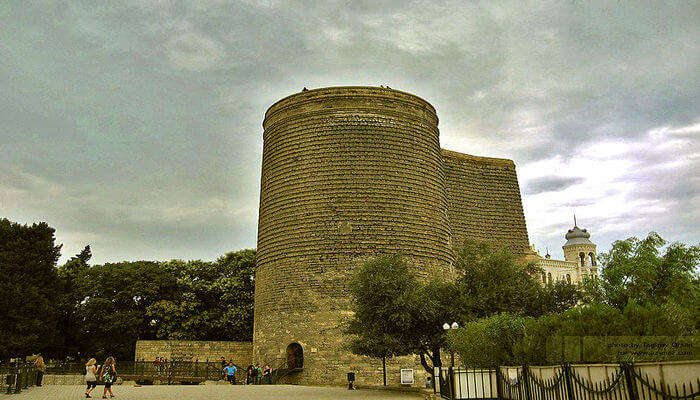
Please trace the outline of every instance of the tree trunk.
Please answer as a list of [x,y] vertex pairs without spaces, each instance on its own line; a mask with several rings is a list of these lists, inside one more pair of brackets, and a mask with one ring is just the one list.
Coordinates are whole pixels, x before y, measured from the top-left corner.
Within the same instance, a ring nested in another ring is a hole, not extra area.
[[441,355],[441,351],[440,346],[436,346],[433,350],[433,362],[435,366],[442,366]]
[[[432,354],[427,348],[423,347],[420,350],[420,357],[421,363],[425,370],[434,378],[434,367],[441,367],[442,365],[440,354],[440,346],[432,347]],[[426,354],[432,363],[432,367],[428,364],[426,358]]]
[[420,358],[421,364],[424,368],[427,373],[434,378],[434,369],[429,366],[425,357],[425,353],[422,349],[420,352]]

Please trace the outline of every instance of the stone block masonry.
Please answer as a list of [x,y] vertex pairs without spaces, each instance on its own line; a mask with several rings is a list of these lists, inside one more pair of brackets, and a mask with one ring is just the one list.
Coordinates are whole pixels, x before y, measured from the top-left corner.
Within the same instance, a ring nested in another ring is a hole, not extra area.
[[529,241],[514,161],[506,159],[474,156],[442,149],[442,154],[445,171],[449,221],[452,233],[452,244],[458,244],[467,238],[493,240],[507,246],[514,252],[520,254],[529,251]]
[[230,361],[234,361],[237,365],[246,366],[252,362],[252,342],[214,341],[191,341],[169,340],[140,340],[136,342],[135,360],[152,361],[157,357],[164,357],[170,360],[197,361],[217,361],[223,356]]
[[[377,384],[381,382],[381,361],[351,355],[347,347],[348,337],[343,333],[347,322],[352,316],[352,302],[347,289],[348,279],[363,260],[373,256],[401,253],[415,265],[420,276],[450,276],[453,260],[451,244],[468,237],[498,240],[520,253],[529,247],[515,169],[512,161],[470,156],[440,149],[437,113],[428,102],[411,94],[386,88],[366,87],[335,87],[304,91],[285,98],[272,105],[265,114],[256,273],[253,360],[277,365],[303,355],[303,371],[288,377],[290,383],[333,385],[344,385],[347,372],[356,372],[357,384]],[[424,385],[423,369],[414,356],[387,361],[390,383],[397,384],[399,368],[415,368],[417,385]]]

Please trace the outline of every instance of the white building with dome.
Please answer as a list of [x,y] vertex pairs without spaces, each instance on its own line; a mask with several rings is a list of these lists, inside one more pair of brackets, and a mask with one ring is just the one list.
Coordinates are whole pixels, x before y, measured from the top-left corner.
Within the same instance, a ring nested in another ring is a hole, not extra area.
[[598,277],[597,264],[596,245],[590,241],[590,233],[585,229],[578,228],[575,216],[574,218],[574,227],[567,232],[565,236],[566,242],[562,247],[564,254],[565,260],[558,260],[552,259],[548,253],[543,257],[536,252],[536,265],[542,269],[541,280],[543,284],[559,280],[563,280],[573,283],[581,283],[586,276]]

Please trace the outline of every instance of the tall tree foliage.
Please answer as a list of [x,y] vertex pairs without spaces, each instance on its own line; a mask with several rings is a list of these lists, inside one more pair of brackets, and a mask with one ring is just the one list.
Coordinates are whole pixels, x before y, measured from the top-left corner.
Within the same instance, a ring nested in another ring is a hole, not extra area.
[[429,374],[433,374],[434,366],[442,365],[440,353],[445,341],[445,334],[442,328],[444,321],[454,318],[454,299],[458,298],[455,286],[437,281],[426,283],[418,281],[413,267],[398,255],[373,258],[361,266],[348,287],[355,298],[354,315],[349,324],[349,332],[355,335],[349,346],[354,353],[380,358],[411,354],[420,355],[422,365]]
[[52,345],[56,334],[57,318],[56,306],[59,290],[56,266],[61,246],[55,244],[54,229],[43,222],[30,225],[25,225],[12,222],[7,219],[0,219],[0,300],[0,359],[31,354]]
[[175,338],[201,340],[234,340],[243,341],[252,339],[255,258],[256,250],[244,250],[228,253],[213,262],[175,260],[168,262],[137,261],[90,265],[91,247],[87,246],[63,265],[56,268],[61,246],[55,245],[54,230],[45,223],[22,225],[2,218],[0,225],[0,359],[41,352],[50,357],[105,357],[111,355],[121,359],[131,359],[134,355],[134,344],[137,339]]
[[356,353],[380,358],[395,355],[420,354],[422,364],[428,373],[432,374],[435,366],[442,366],[441,352],[446,342],[446,333],[442,327],[444,323],[456,322],[460,324],[501,313],[511,313],[536,316],[552,310],[565,310],[576,304],[581,295],[577,288],[570,284],[553,284],[542,287],[535,276],[537,271],[534,265],[525,262],[507,249],[486,241],[468,240],[455,249],[455,263],[456,279],[446,282],[435,280],[426,282],[418,280],[414,274],[415,269],[399,256],[384,256],[369,260],[358,271],[351,281],[350,288],[355,300],[355,314],[349,325],[349,332],[355,335],[350,347]]
[[81,334],[81,355],[86,356],[95,355],[101,357],[112,355],[122,359],[133,359],[135,341],[139,339],[157,339],[157,329],[147,314],[148,307],[164,299],[174,299],[177,293],[176,278],[168,265],[150,261],[132,262],[109,263],[102,265],[95,265],[86,270],[78,282],[80,300],[76,312]]
[[651,232],[646,238],[640,240],[634,237],[624,240],[614,242],[611,250],[599,256],[601,267],[600,279],[587,281],[586,286],[590,301],[602,301],[620,310],[624,309],[629,303],[658,305],[670,302],[682,304],[688,307],[697,307],[700,290],[698,279],[698,266],[700,262],[700,245],[691,246],[681,243],[668,243],[655,232]]
[[163,299],[150,305],[147,310],[148,314],[157,328],[157,336],[172,339],[227,340],[247,341],[252,339],[255,258],[256,250],[242,250],[228,253],[214,262],[194,261],[187,262],[176,260],[167,263],[168,268],[175,274],[177,282],[177,295],[171,299]]
[[561,313],[576,306],[582,302],[585,297],[583,290],[580,284],[572,283],[562,280],[549,283],[539,288],[538,293],[538,297],[535,308],[528,314],[534,316],[550,313]]
[[416,301],[418,283],[411,273],[409,265],[398,256],[390,256],[373,259],[364,264],[350,282],[349,288],[356,300],[354,318],[349,322],[348,333],[355,335],[349,344],[350,350],[356,354],[382,359],[384,369],[386,358],[411,354],[410,346],[404,341],[400,331],[409,328]]
[[[460,353],[463,361],[472,366],[488,366],[512,363],[549,363],[559,361],[549,357],[546,349],[553,338],[566,336],[575,337],[599,337],[604,341],[606,336],[648,337],[652,336],[675,337],[686,335],[694,336],[700,324],[698,315],[698,263],[700,259],[700,247],[676,243],[669,244],[653,231],[643,240],[635,238],[614,242],[610,251],[599,256],[601,267],[600,278],[587,279],[581,288],[560,282],[542,287],[532,315],[539,318],[522,318],[523,313],[512,310],[507,314],[483,318],[467,323],[464,328],[450,334],[450,345]],[[617,355],[604,351],[588,353],[586,361],[616,361]],[[505,342],[497,332],[505,327],[516,327],[511,335],[518,340]],[[663,354],[656,358],[643,358],[636,361],[655,361],[663,358]],[[504,345],[506,350],[495,350]],[[590,347],[604,349],[603,345]]]
[[74,256],[58,268],[59,281],[61,294],[57,305],[58,317],[58,330],[62,333],[56,336],[57,341],[50,352],[54,357],[64,358],[70,355],[77,355],[82,351],[81,344],[85,342],[82,333],[82,322],[79,317],[78,310],[84,297],[84,290],[85,286],[83,280],[90,266],[88,263],[92,256],[89,244],[78,254]]
[[578,285],[562,281],[541,285],[538,277],[542,271],[532,263],[513,253],[507,248],[490,241],[467,239],[455,248],[455,266],[457,273],[456,284],[460,295],[459,312],[465,322],[502,313],[510,313],[528,316],[537,316],[550,312],[561,312],[578,304],[582,298],[582,290]]

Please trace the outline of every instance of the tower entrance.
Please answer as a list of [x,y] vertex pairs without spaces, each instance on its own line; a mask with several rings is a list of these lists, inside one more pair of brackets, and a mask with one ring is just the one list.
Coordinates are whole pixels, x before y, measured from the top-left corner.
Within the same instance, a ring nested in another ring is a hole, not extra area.
[[303,369],[303,349],[301,345],[297,343],[292,343],[287,346],[286,354],[287,352],[287,362],[289,370],[299,369]]

